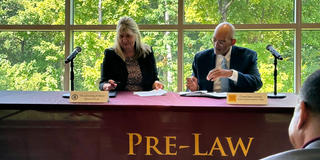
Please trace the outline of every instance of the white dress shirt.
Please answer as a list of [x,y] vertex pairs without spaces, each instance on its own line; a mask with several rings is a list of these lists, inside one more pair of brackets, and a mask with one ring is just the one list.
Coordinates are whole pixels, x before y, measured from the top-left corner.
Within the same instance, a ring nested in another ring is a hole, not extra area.
[[[230,68],[230,63],[231,55],[232,45],[229,50],[225,56],[221,55],[217,55],[216,53],[216,68],[219,69],[217,68],[221,69],[222,67],[222,62],[224,58],[226,59],[227,67],[229,70]],[[221,90],[221,82],[219,77],[215,82],[214,80],[214,89],[213,87],[214,92],[220,92]],[[228,77],[230,79],[235,83],[233,84],[236,84],[238,79],[238,73],[237,71],[232,69],[233,73],[232,76]]]

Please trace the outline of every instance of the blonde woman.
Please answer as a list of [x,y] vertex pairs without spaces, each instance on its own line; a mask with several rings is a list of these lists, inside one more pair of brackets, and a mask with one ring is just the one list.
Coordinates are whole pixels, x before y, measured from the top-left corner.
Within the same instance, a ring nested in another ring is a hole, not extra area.
[[101,68],[101,79],[99,89],[107,91],[114,90],[143,91],[141,90],[163,89],[163,84],[159,80],[153,51],[151,47],[145,44],[141,41],[141,37],[140,32],[136,23],[132,18],[128,17],[122,17],[119,21],[117,25],[116,32],[115,45],[111,48],[106,49],[104,53],[105,54],[103,62]]

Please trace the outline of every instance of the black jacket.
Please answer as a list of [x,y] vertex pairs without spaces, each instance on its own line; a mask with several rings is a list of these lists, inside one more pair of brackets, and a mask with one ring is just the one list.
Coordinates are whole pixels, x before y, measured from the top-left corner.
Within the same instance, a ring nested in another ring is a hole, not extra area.
[[[238,80],[236,85],[230,79],[229,82],[230,86],[228,92],[253,92],[258,90],[262,87],[262,83],[259,71],[257,65],[257,53],[249,49],[235,46],[232,47],[230,62],[230,69],[234,69],[234,70],[238,71]],[[195,55],[192,67],[193,69],[193,74],[198,80],[199,90],[207,90],[211,92],[213,91],[214,82],[208,81],[206,78],[209,71],[216,67],[216,56],[213,48],[199,52]]]
[[[127,83],[128,77],[128,73],[127,69],[126,64],[121,58],[121,57],[116,54],[114,49],[113,48],[109,48],[105,50],[104,54],[105,54],[102,65],[101,66],[101,80],[99,85],[99,89],[103,91],[103,84],[108,82],[108,80],[112,79],[112,80],[120,82],[117,86],[115,90],[126,90],[125,87]],[[152,86],[155,81],[159,80],[154,55],[152,48],[151,47],[151,51],[145,58],[142,56],[138,58],[138,62],[141,70],[142,76],[142,80],[141,85],[144,91],[152,90]]]

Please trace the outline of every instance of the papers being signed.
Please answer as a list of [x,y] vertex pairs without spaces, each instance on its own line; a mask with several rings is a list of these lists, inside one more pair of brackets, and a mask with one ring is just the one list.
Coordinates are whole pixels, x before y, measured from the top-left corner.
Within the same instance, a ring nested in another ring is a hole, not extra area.
[[196,91],[192,92],[179,92],[180,97],[181,96],[192,97],[205,97],[220,98],[226,98],[227,96],[227,92],[219,92],[221,93],[215,92],[199,91]]
[[167,91],[161,89],[159,90],[145,91],[143,91],[133,92],[134,95],[143,96],[161,96],[167,93]]

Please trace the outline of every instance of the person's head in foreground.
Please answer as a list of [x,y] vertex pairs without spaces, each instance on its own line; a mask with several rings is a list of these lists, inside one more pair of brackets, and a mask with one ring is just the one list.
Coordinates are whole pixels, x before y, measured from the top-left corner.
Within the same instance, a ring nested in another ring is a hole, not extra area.
[[287,159],[293,160],[297,159],[315,160],[320,160],[320,70],[318,70],[310,75],[304,83],[301,89],[300,94],[299,101],[295,108],[293,116],[290,123],[288,131],[290,140],[295,150],[292,150],[281,153],[265,158],[265,160],[280,159]]

